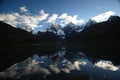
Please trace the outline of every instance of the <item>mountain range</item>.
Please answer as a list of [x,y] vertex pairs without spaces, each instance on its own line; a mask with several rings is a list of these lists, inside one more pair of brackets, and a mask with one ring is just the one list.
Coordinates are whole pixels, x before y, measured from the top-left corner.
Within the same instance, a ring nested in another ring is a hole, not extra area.
[[[38,31],[37,35],[40,37],[44,38],[45,36],[44,37],[42,36],[44,33],[44,36],[46,32],[46,36],[49,37],[50,36],[49,40],[48,38],[49,41],[51,37],[52,38],[53,35],[54,35],[54,38],[55,38],[56,35],[57,37],[56,38],[59,40],[60,39],[65,40],[69,35],[70,37],[73,33],[77,32],[75,33],[79,33],[84,29],[92,25],[98,23],[95,21],[90,19],[86,24],[80,25],[75,25],[74,23],[70,22],[66,25],[64,26],[59,25],[58,23],[54,23],[52,24],[47,28],[46,28],[44,32]],[[51,35],[51,34],[53,34],[52,37]]]
[[8,43],[6,44],[13,43],[33,43],[51,41],[65,41],[69,42],[86,43],[109,43],[119,43],[120,33],[120,17],[118,16],[112,16],[106,21],[98,23],[95,21],[91,19],[85,24],[80,26],[76,25],[71,22],[66,25],[63,27],[56,23],[50,25],[44,32],[38,31],[37,34],[33,34],[22,29],[13,27],[10,25],[3,22],[0,22],[0,43],[3,44]]
[[[49,54],[53,53],[59,49],[59,47],[63,46],[67,47],[67,50],[70,51],[76,51],[74,52],[80,51],[86,53],[89,57],[91,56],[97,59],[102,59],[100,58],[111,60],[113,59],[113,62],[119,63],[120,62],[119,57],[120,49],[119,44],[120,46],[120,17],[118,16],[112,16],[106,21],[98,23],[92,20],[89,20],[86,24],[79,26],[76,25],[72,23],[70,23],[63,27],[61,27],[58,23],[52,24],[45,30],[47,31],[41,32],[40,31],[36,34],[31,34],[33,33],[22,29],[13,27],[10,25],[3,22],[0,22],[0,54],[1,52],[0,62],[3,63],[0,67],[0,70],[3,70],[8,67],[12,64],[18,61],[18,62],[23,60],[30,56],[30,55],[34,53]],[[31,44],[25,46],[24,44]],[[37,44],[41,44],[37,46],[36,47]],[[71,55],[72,54],[69,55],[69,59]],[[5,50],[8,49],[10,50]]]

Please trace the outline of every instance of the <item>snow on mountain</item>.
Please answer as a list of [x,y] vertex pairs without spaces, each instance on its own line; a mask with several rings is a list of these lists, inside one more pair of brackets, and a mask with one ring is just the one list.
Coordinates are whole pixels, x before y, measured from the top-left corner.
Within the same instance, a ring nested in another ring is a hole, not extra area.
[[52,32],[55,34],[60,35],[58,36],[62,36],[65,35],[64,31],[63,31],[61,26],[57,23],[54,23],[50,25],[47,29],[47,31]]
[[74,31],[79,33],[80,32],[85,28],[83,27],[87,27],[96,23],[97,23],[97,22],[91,19],[85,24],[81,25],[75,25],[74,23],[70,22],[66,25],[65,26],[61,26],[61,25],[57,23],[53,23],[50,25],[45,29],[46,33],[47,31],[50,32],[51,32],[59,36],[63,39],[65,38],[65,35],[69,35],[70,33]]
[[48,25],[48,29],[47,27],[45,31],[47,32],[51,32],[55,34],[56,35],[61,37],[61,39],[64,39],[66,36],[67,34],[67,36],[71,34],[71,33],[75,31],[75,32],[79,33],[80,32],[84,29],[84,25],[79,26],[74,24],[72,22],[68,23],[66,26],[62,26],[57,23],[54,23],[49,26]]
[[55,31],[56,31],[62,28],[58,23],[54,23],[50,25],[49,29]]
[[[95,24],[97,24],[97,22],[95,20],[91,19],[89,19],[88,22],[84,23],[86,24],[79,25],[75,25],[75,24],[71,22],[64,26],[59,25],[61,24],[55,23],[54,23],[47,27],[45,31],[47,32],[51,32],[54,33],[54,34],[62,39],[66,38],[71,36],[71,38],[74,36],[76,36],[76,34],[81,32],[83,30]],[[112,16],[106,21],[120,21],[120,17],[118,16]]]
[[84,29],[85,25],[84,24],[79,26],[78,26],[75,31],[78,32],[80,32]]
[[63,29],[59,29],[58,31],[57,29],[57,35],[65,35],[64,31],[61,30]]

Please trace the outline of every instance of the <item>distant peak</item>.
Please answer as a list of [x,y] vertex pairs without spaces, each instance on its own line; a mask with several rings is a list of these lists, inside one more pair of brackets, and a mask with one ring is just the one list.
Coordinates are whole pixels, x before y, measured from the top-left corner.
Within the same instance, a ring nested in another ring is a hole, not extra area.
[[57,23],[52,23],[50,26],[50,28],[61,29],[61,26]]
[[88,22],[97,23],[95,20],[91,19],[89,19]]
[[95,20],[91,19],[90,18],[86,24],[87,27],[97,23]]
[[65,26],[76,26],[74,23],[70,22]]
[[120,21],[120,17],[118,16],[110,16],[108,20],[108,21],[112,21],[116,20]]

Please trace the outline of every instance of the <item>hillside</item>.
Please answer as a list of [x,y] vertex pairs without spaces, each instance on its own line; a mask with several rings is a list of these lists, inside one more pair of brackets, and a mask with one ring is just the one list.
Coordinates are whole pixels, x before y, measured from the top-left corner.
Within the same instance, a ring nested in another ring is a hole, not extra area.
[[74,42],[76,41],[80,43],[88,43],[99,44],[103,45],[101,44],[120,44],[120,17],[116,16],[111,16],[107,21],[95,24],[90,26],[86,28],[82,31],[80,33],[76,33],[76,35],[73,34],[76,32],[71,33],[71,35],[66,38],[68,41],[74,41]]
[[26,43],[33,43],[38,41],[40,39],[31,33],[26,31],[19,28],[12,27],[12,26],[2,22],[0,22],[0,44],[13,44]]

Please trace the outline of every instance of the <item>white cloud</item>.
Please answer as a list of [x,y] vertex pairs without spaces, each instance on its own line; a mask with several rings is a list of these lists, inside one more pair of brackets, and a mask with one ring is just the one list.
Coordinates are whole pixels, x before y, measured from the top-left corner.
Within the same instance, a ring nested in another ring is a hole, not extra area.
[[67,13],[64,13],[60,16],[58,17],[61,19],[65,19],[67,17]]
[[20,11],[23,12],[27,12],[29,10],[25,7],[27,6],[22,6],[21,8],[20,6]]
[[66,13],[63,13],[60,17],[59,15],[59,19],[62,19],[61,22],[62,25],[65,25],[69,23],[70,22],[71,22],[77,25],[81,24],[85,21],[81,19],[78,19],[78,15],[71,16]]
[[45,14],[44,10],[41,10],[40,12],[41,16],[43,14]]
[[38,17],[39,22],[40,21],[44,20],[48,18],[49,14],[44,12],[44,10],[41,10],[40,12],[40,16],[35,16]]
[[98,22],[106,21],[111,15],[115,15],[115,12],[111,11],[109,11],[104,13],[103,13],[96,16],[92,18],[94,20]]
[[58,17],[58,14],[53,14],[52,16],[48,18],[48,22],[51,23],[55,22]]
[[11,26],[15,26],[16,23],[17,25],[17,20],[16,22],[18,15],[19,17],[19,13],[9,13],[7,14],[0,14],[0,21],[3,21],[7,23],[13,25]]
[[77,25],[78,24],[80,24],[84,22],[85,21],[81,19],[77,19],[78,17],[78,15],[73,15],[75,16],[68,16],[65,18],[65,22],[67,25],[70,21],[71,22]]
[[[20,11],[25,13],[21,14],[17,12],[9,13],[4,14],[6,13],[0,14],[0,21],[2,21],[11,25],[14,27],[21,27],[21,28],[29,31],[33,30],[37,27],[45,26],[43,25],[47,23],[45,22],[48,21],[46,22],[50,23],[59,22],[57,23],[63,26],[69,23],[70,22],[71,22],[77,25],[82,23],[85,21],[81,19],[78,19],[78,15],[75,15],[71,16],[66,13],[61,14],[60,16],[57,14],[52,14],[52,16],[49,16],[49,13],[47,13],[43,10],[40,10],[38,15],[34,15],[26,14],[27,13],[30,11],[26,8],[28,7],[22,6],[21,8],[20,6]],[[47,20],[45,21],[43,20]],[[43,24],[40,24],[41,23]]]
[[44,10],[41,10],[39,15],[30,16],[28,15],[23,15],[25,14],[21,15],[18,13],[14,13],[0,14],[0,21],[6,22],[7,23],[15,27],[23,27],[24,30],[26,26],[28,29],[34,29],[39,26],[39,23],[44,20],[47,19],[48,15],[49,17],[49,14],[44,12]]
[[70,22],[71,22],[77,25],[81,24],[85,21],[81,19],[78,19],[78,15],[71,16],[66,13],[62,13],[64,14],[61,14],[59,17],[58,14],[53,14],[53,15],[49,17],[47,22],[52,23],[57,22],[58,21],[60,25],[64,26]]

